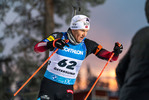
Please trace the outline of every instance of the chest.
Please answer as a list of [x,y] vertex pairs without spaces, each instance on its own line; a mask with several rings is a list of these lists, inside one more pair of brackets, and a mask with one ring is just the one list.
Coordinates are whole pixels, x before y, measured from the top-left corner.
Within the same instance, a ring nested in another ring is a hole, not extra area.
[[59,49],[57,52],[57,54],[63,56],[75,59],[80,60],[84,60],[86,55],[86,47],[84,43],[80,43],[79,45],[74,45],[70,43],[68,43],[69,47],[65,46],[63,50]]

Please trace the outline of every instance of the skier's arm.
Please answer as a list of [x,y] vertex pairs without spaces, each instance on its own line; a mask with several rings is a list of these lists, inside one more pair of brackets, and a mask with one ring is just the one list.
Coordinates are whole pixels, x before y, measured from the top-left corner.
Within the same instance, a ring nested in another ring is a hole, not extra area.
[[[34,50],[35,52],[43,52],[49,49],[51,51],[54,49],[55,45],[53,44],[56,43],[57,40],[62,37],[62,33],[56,32],[56,33],[52,33],[52,34],[50,34],[50,36],[48,38],[42,40],[41,42],[38,43],[34,46]],[[53,43],[53,42],[55,42]]]
[[42,41],[38,43],[34,46],[34,51],[38,53],[39,52],[43,52],[49,49],[51,52],[54,48],[53,45],[53,41],[45,42]]
[[84,41],[86,45],[87,49],[87,53],[86,58],[89,54],[93,53],[94,54],[99,58],[107,60],[109,59],[113,52],[115,51],[115,53],[111,61],[116,61],[118,57],[120,52],[121,52],[119,48],[118,49],[116,44],[114,48],[114,49],[115,50],[111,52],[105,49],[100,45],[93,41],[88,39],[84,39],[86,40]]
[[120,43],[116,42],[114,48],[112,52],[109,51],[103,48],[99,45],[97,48],[95,53],[94,54],[99,58],[107,60],[111,57],[111,56],[114,51],[114,55],[111,60],[112,61],[116,61],[117,60],[119,55],[122,51],[123,47]]
[[[94,53],[97,57],[102,59],[107,60],[109,59],[113,52],[114,51],[111,52],[103,48],[97,53]],[[114,54],[114,55],[111,60],[112,61],[116,61],[118,58],[119,54]]]

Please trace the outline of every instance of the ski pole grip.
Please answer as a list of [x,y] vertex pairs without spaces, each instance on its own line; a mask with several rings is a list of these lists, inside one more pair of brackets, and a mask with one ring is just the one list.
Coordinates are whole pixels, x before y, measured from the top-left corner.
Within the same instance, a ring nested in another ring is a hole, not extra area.
[[67,43],[70,41],[68,39],[64,41]]

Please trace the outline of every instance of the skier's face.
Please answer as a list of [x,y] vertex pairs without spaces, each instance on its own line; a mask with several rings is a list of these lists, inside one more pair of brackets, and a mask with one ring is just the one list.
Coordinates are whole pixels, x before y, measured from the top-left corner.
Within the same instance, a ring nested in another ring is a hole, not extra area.
[[81,41],[85,38],[83,37],[86,37],[88,30],[89,29],[81,29],[77,30],[72,30],[72,33],[75,39],[78,43],[83,42]]

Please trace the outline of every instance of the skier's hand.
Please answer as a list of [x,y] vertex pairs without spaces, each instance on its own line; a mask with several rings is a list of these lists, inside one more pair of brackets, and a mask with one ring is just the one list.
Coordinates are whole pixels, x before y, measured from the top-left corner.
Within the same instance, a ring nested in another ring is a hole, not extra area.
[[59,38],[57,40],[56,38],[53,42],[53,47],[56,47],[60,49],[65,49],[63,47],[66,45],[68,48],[69,46],[66,42],[66,41]]
[[113,52],[116,54],[120,54],[121,53],[123,49],[123,45],[118,42],[116,42],[114,47]]

